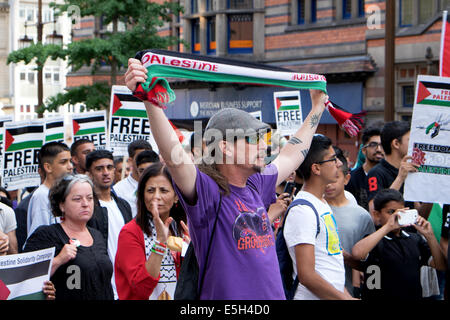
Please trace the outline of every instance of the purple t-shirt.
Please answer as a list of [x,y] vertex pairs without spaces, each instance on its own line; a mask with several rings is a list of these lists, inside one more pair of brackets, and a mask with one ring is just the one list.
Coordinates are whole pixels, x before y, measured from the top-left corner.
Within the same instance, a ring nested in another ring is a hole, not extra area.
[[[285,299],[275,247],[275,239],[266,210],[273,201],[278,172],[274,165],[270,165],[265,168],[264,174],[254,174],[248,180],[245,189],[230,185],[230,194],[222,198],[222,203],[217,224],[200,299],[231,300],[281,300]],[[200,269],[203,270],[209,240],[213,227],[220,198],[218,185],[207,175],[197,169],[196,188],[197,200],[194,206],[187,204],[177,186],[175,189],[187,214],[190,234],[194,246]]]

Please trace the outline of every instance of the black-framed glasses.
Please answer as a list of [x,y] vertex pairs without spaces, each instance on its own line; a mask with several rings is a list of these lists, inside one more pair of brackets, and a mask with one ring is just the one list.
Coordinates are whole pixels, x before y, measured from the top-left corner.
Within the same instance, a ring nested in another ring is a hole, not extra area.
[[334,156],[333,157],[333,158],[326,160],[324,160],[316,162],[314,163],[321,164],[328,162],[334,162],[335,164],[337,163],[337,159],[336,155]]
[[382,143],[375,142],[371,142],[363,146],[363,148],[376,148],[382,145],[380,144]]

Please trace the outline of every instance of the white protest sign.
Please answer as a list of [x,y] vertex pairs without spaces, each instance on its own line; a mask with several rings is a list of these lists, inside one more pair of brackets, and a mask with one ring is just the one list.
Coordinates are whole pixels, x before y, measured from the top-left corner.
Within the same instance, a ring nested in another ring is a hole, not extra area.
[[275,116],[277,127],[277,131],[282,135],[289,136],[295,134],[300,127],[303,121],[301,104],[300,91],[283,91],[281,92],[274,92],[274,104]]
[[44,142],[44,123],[40,120],[29,120],[31,121],[11,122],[4,123],[5,130],[3,164],[4,162],[3,177],[3,184],[7,190],[14,190],[39,185],[41,180],[38,171],[38,153]]
[[112,86],[110,108],[110,125],[109,127],[110,147],[115,156],[127,156],[128,154],[127,148],[130,143],[136,140],[142,139],[148,141],[152,146],[153,150],[157,152],[158,148],[151,132],[148,118],[144,103],[140,100],[132,95],[132,92],[125,86]]
[[54,247],[51,248],[20,254],[0,256],[0,300],[41,300],[45,299],[42,289],[45,281],[49,280],[55,249]]
[[72,115],[73,137],[72,141],[74,142],[80,139],[88,139],[93,142],[95,147],[97,150],[104,149],[108,149],[108,140],[106,134],[106,110],[101,110],[103,111],[88,112],[81,114],[76,114]]
[[439,77],[435,76],[423,76],[419,75],[417,82],[415,100],[411,125],[411,130],[409,143],[408,154],[412,156],[414,162],[420,164],[418,172],[408,174],[405,181],[404,192],[404,198],[408,201],[419,201],[431,203],[449,203],[450,177],[450,78]]

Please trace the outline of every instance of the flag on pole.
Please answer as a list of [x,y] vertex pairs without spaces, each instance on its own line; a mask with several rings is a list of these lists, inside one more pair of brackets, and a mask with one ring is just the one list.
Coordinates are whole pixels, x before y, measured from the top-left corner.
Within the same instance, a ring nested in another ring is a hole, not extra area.
[[441,77],[450,77],[450,26],[449,28],[450,22],[448,19],[448,12],[443,10],[442,30],[441,35],[440,58],[440,68],[439,72]]

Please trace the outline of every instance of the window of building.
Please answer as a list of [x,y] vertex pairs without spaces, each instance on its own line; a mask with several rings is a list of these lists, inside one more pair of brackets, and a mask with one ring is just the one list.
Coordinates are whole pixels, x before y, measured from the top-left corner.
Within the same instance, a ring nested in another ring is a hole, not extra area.
[[431,4],[429,0],[419,0],[419,22],[420,24],[425,23],[432,17],[434,13],[434,9],[432,4]]
[[26,13],[26,9],[24,7],[20,7],[19,10],[19,17],[21,20],[25,20]]
[[201,48],[200,37],[200,23],[199,19],[195,19],[193,20],[192,21],[192,52],[195,53],[200,53]]
[[230,53],[253,53],[253,14],[229,14],[228,17],[228,38],[229,40],[228,49]]
[[20,80],[22,81],[26,81],[26,72],[25,71],[21,71],[20,74]]
[[198,4],[199,0],[191,0],[191,14],[194,14],[199,12],[199,6]]
[[28,72],[27,77],[28,75],[28,80],[30,84],[34,84],[35,82],[35,76],[34,72]]
[[312,23],[316,22],[317,18],[317,0],[297,0],[297,24],[302,25],[308,23]]
[[59,84],[60,83],[60,79],[59,68],[54,68],[53,77],[53,81],[55,84]]
[[317,0],[311,0],[311,15],[310,20],[311,18],[311,23],[315,23],[317,19]]
[[207,33],[208,45],[207,52],[208,54],[212,54],[216,52],[216,33],[215,28],[216,30],[216,25],[215,21],[216,21],[215,17],[214,17],[207,19]]
[[34,22],[36,18],[36,14],[34,8],[27,8],[26,11],[26,21],[29,22]]
[[231,9],[252,9],[253,7],[253,0],[228,0],[228,8]]
[[426,0],[399,0],[399,4],[398,23],[400,27],[410,27],[415,25],[428,23],[433,16],[442,10],[446,8],[450,1],[446,0],[439,0],[434,1]]
[[402,107],[412,108],[414,104],[414,85],[404,85],[406,86],[402,86]]
[[343,19],[349,19],[351,18],[352,10],[352,0],[343,0]]
[[305,22],[306,15],[305,14],[305,1],[307,0],[297,0],[297,13],[298,11],[297,18],[297,23],[300,24],[304,24]]
[[450,0],[441,0],[441,9],[445,10],[446,9],[450,6]]
[[413,22],[413,0],[400,0],[399,10],[400,12],[400,26],[403,27],[412,26]]
[[48,69],[44,71],[44,80],[46,84],[50,84],[52,79],[52,75],[51,71],[49,71]]
[[50,22],[54,21],[54,11],[53,9],[48,7],[48,8],[43,9],[43,16],[42,18],[43,22]]
[[216,10],[215,5],[215,1],[213,0],[207,0],[206,3],[206,10],[209,11],[214,11]]
[[365,16],[365,1],[363,0],[341,0],[342,8],[342,19],[350,19],[354,18],[363,17]]
[[364,17],[365,15],[365,0],[358,0],[358,16],[360,17]]

